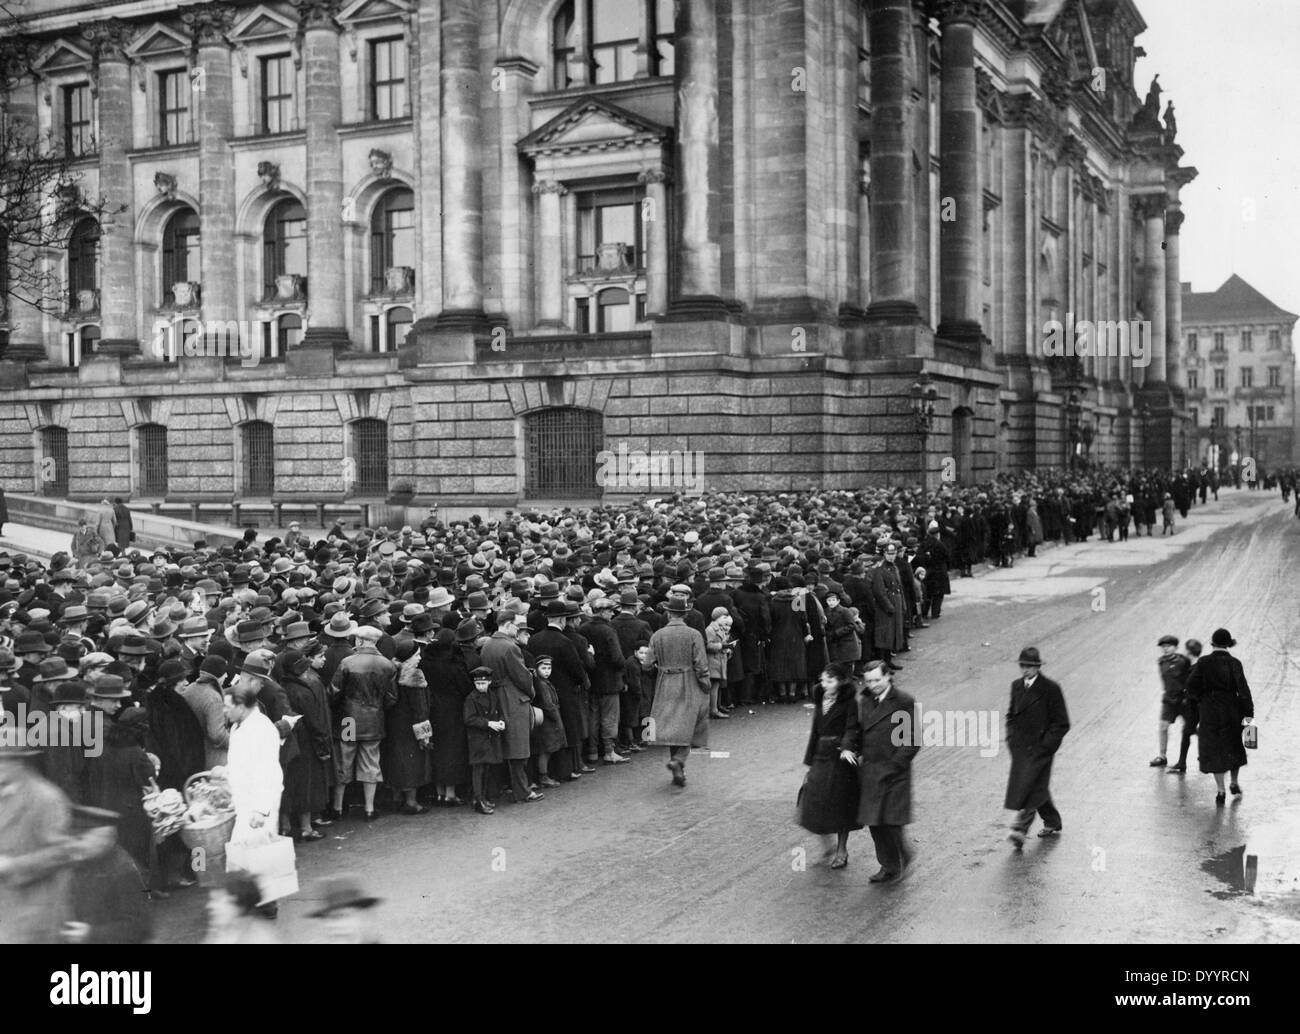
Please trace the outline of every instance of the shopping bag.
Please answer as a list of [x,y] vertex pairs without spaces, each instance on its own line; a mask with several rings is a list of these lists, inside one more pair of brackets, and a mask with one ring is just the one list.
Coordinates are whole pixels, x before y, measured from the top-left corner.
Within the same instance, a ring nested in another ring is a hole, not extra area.
[[1258,727],[1253,724],[1243,727],[1243,744],[1246,749],[1258,749]]
[[258,904],[266,904],[295,893],[299,890],[293,842],[290,838],[269,834],[264,837],[228,843],[226,850],[226,872],[240,871],[252,876],[257,883],[263,899]]

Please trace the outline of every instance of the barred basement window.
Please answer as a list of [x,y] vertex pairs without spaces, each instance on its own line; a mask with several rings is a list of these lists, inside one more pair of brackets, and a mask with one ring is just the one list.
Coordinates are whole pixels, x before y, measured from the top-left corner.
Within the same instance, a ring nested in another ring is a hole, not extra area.
[[355,493],[359,495],[386,495],[388,491],[388,446],[386,421],[377,419],[365,418],[352,422],[352,455],[356,463],[356,476]]
[[165,497],[168,489],[167,431],[165,427],[157,424],[150,424],[139,427],[139,466],[137,478],[139,495]]
[[525,497],[532,499],[586,499],[599,497],[601,493],[596,483],[596,456],[604,447],[603,417],[599,412],[571,407],[554,407],[526,415],[524,429],[526,462],[525,477]]
[[41,495],[49,497],[66,497],[68,490],[68,436],[66,428],[51,426],[41,430],[41,454],[38,464],[38,471],[41,482]]
[[275,470],[274,457],[274,440],[272,424],[262,421],[250,421],[242,426],[242,474],[241,492],[246,497],[271,497],[274,493]]

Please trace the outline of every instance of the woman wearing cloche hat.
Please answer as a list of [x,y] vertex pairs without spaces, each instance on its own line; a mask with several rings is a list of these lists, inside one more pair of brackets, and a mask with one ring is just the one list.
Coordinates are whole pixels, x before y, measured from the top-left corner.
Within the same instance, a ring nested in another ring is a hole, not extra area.
[[1231,781],[1228,788],[1235,798],[1243,794],[1238,781],[1239,769],[1248,762],[1241,730],[1252,723],[1254,714],[1253,701],[1241,662],[1227,651],[1237,643],[1226,628],[1214,630],[1211,642],[1212,652],[1194,665],[1187,683],[1188,695],[1197,704],[1199,713],[1198,738],[1199,763],[1202,773],[1213,774],[1217,786],[1216,805],[1225,804],[1224,773],[1230,773]]

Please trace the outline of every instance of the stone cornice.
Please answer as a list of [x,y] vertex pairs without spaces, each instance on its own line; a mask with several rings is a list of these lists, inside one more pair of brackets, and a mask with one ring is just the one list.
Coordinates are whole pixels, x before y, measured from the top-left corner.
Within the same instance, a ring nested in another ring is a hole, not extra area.
[[109,19],[91,23],[82,28],[81,35],[89,44],[94,65],[106,60],[130,61],[127,49],[133,35],[132,27],[119,19]]
[[299,15],[300,31],[323,29],[337,32],[341,29],[334,16],[338,13],[340,5],[338,0],[289,0]]

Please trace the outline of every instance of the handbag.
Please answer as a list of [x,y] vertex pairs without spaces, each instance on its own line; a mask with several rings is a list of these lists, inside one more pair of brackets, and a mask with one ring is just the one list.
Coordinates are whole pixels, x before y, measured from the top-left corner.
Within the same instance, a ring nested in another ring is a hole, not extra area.
[[1247,749],[1258,749],[1258,727],[1252,723],[1252,724],[1243,727],[1242,737],[1243,741],[1243,746]]
[[241,871],[255,878],[262,896],[259,906],[299,892],[299,888],[295,862],[293,841],[289,838],[268,833],[260,837],[256,835],[246,840],[229,842],[226,847],[226,872]]

